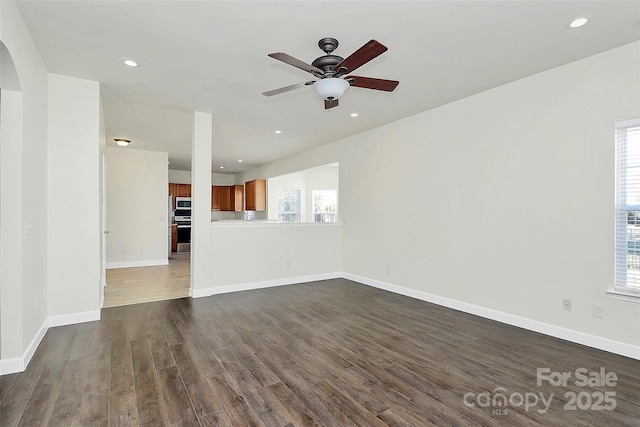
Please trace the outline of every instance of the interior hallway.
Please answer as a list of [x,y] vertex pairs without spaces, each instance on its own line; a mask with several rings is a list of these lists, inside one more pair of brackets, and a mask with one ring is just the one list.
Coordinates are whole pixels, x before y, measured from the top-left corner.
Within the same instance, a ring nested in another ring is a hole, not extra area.
[[188,297],[190,282],[190,252],[173,252],[168,265],[111,269],[106,270],[106,283],[103,308],[149,302],[167,300]]

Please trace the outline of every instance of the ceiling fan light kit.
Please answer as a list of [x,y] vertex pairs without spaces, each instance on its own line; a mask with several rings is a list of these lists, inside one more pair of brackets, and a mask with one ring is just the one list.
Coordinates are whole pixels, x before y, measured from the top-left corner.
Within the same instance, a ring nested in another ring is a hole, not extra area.
[[338,100],[349,86],[391,92],[398,86],[398,81],[348,75],[344,75],[351,72],[385,52],[387,48],[376,40],[371,40],[345,59],[332,53],[337,47],[339,43],[335,38],[327,37],[319,40],[318,45],[326,54],[315,59],[312,64],[308,64],[282,52],[273,53],[268,56],[293,66],[314,75],[318,79],[280,88],[262,93],[266,96],[271,96],[301,88],[305,86],[313,85],[316,91],[324,100],[325,110],[338,106]]
[[348,81],[343,79],[330,77],[319,80],[313,86],[317,93],[324,99],[332,100],[333,99],[339,99],[350,85]]

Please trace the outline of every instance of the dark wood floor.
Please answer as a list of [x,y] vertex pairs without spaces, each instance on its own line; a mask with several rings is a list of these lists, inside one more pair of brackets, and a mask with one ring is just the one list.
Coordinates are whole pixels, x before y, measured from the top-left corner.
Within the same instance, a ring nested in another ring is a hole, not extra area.
[[[133,425],[156,426],[427,426],[431,425],[640,426],[640,362],[541,335],[340,279],[223,295],[194,300],[184,299],[103,309],[101,321],[49,329],[26,372],[0,377],[0,426],[52,426]],[[573,374],[566,386],[536,385],[536,368],[548,368],[553,372],[572,372],[582,367],[590,372],[615,372],[618,378],[616,386],[579,387]],[[521,400],[525,395],[531,404],[540,393],[551,405],[546,413],[542,401],[526,410]],[[487,406],[487,401],[501,392],[509,398],[506,406]],[[574,392],[582,409],[564,410]],[[600,392],[616,393],[596,405]],[[602,409],[615,403],[615,410]]]

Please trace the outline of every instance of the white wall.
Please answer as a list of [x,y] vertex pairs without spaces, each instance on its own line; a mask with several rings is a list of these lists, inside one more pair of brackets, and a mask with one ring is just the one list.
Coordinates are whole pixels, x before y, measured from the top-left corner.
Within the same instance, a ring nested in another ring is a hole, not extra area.
[[149,265],[168,264],[168,184],[167,153],[137,150],[129,147],[106,147],[107,172],[106,222],[108,232],[106,258],[108,268],[114,268]]
[[[168,171],[169,175],[169,183],[191,184],[191,171],[171,170]],[[212,173],[211,176],[212,181],[212,185],[232,185],[236,184],[236,177],[234,174],[230,174]]]
[[168,170],[168,183],[191,184],[191,172],[189,171],[173,170]]
[[209,113],[194,111],[192,125],[192,165],[191,178],[192,182],[191,193],[192,197],[191,214],[190,295],[194,295],[197,289],[207,288],[211,281],[211,230],[212,174],[211,169],[213,126],[213,116]]
[[[417,291],[636,346],[640,345],[640,305],[609,299],[604,291],[613,287],[614,249],[614,121],[640,115],[640,43],[635,43],[539,74],[341,141],[341,215],[344,221],[344,268],[349,273]],[[604,320],[591,316],[593,303],[604,305]],[[573,300],[573,311],[563,311],[562,298]]]
[[0,327],[2,332],[0,338],[0,359],[18,356],[22,351],[22,323],[14,320],[22,317],[22,207],[22,116],[23,104],[21,91],[7,90],[3,88],[0,94],[1,99],[0,118],[1,143],[0,148],[0,204],[0,255],[1,259],[0,268]]
[[100,106],[99,83],[55,74],[49,74],[48,188],[49,212],[48,264],[49,276],[48,294],[49,302],[49,314],[54,316],[74,314],[80,312],[95,312],[95,317],[99,318],[101,269],[100,264],[100,133]]
[[[18,209],[22,211],[20,230],[26,225],[30,226],[30,234],[13,238],[20,239],[21,250],[17,255],[20,269],[20,283],[0,281],[2,316],[0,373],[8,360],[22,357],[36,336],[47,317],[47,133],[47,72],[25,23],[15,3],[11,1],[1,1],[0,6],[0,40],[5,46],[15,65],[22,95],[20,140],[18,144],[22,161],[9,171],[2,170],[2,185],[14,183],[21,186],[18,198],[13,202],[19,204]],[[8,321],[5,317],[5,309],[10,305],[12,314]],[[11,288],[10,298],[4,294]],[[0,263],[4,269],[5,259]]]
[[342,226],[338,224],[310,224],[250,223],[242,221],[236,223],[212,223],[212,230],[212,280],[210,293],[218,293],[313,280],[329,277],[337,277],[342,270]]

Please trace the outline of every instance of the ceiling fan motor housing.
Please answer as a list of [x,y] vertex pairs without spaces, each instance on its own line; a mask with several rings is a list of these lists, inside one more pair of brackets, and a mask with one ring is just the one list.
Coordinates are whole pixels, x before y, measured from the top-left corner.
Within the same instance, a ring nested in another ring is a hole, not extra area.
[[321,69],[325,72],[325,77],[331,77],[335,73],[334,68],[336,65],[343,61],[342,57],[335,55],[328,54],[315,59],[312,63],[313,66]]
[[327,54],[312,61],[312,65],[324,71],[324,77],[331,77],[335,74],[334,69],[336,65],[343,61],[343,58],[339,56],[330,54],[338,47],[339,43],[338,40],[330,37],[319,39],[318,45],[320,49],[324,51]]

